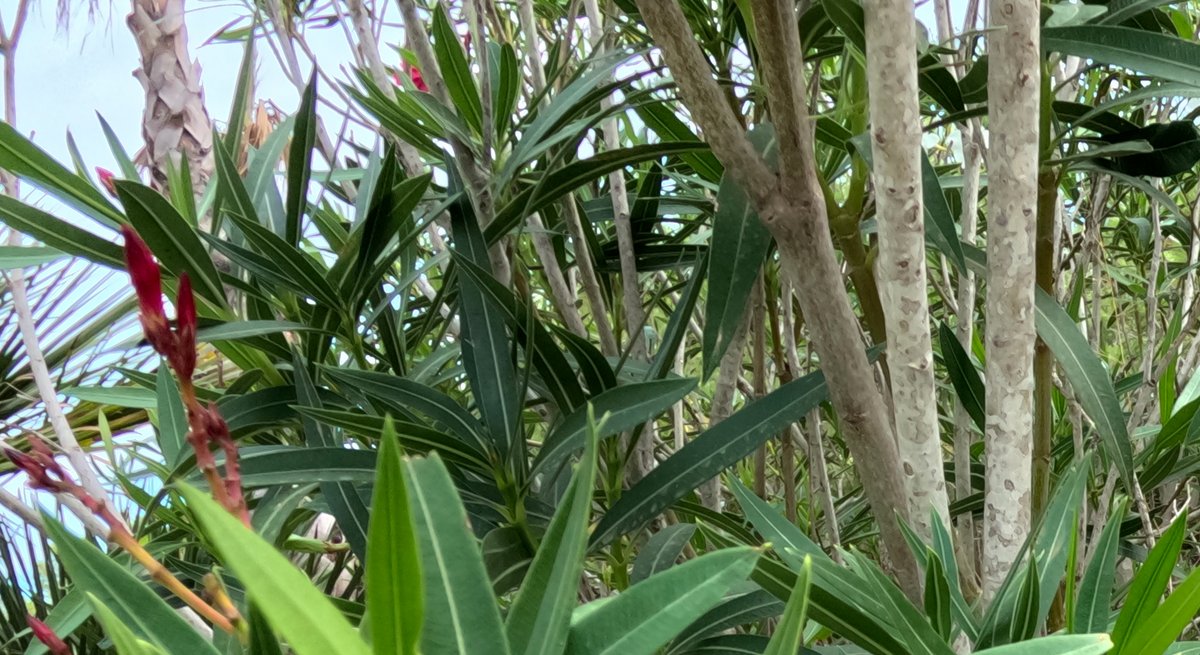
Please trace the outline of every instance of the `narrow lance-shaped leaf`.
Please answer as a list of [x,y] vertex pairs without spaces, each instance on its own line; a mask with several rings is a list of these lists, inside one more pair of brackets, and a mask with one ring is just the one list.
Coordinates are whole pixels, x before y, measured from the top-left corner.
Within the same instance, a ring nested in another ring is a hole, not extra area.
[[605,545],[625,532],[638,528],[683,496],[752,452],[763,442],[792,422],[798,420],[825,399],[827,391],[823,374],[817,372],[791,382],[749,405],[696,438],[657,467],[633,488],[623,494],[609,510],[593,533],[592,544],[593,548]]
[[78,589],[95,596],[139,637],[149,641],[167,653],[183,652],[201,655],[216,655],[216,650],[175,612],[159,595],[125,568],[94,546],[71,534],[56,520],[47,514],[43,514],[43,521],[48,535],[55,545],[58,558]]
[[426,655],[456,655],[479,652],[504,655],[510,651],[477,542],[468,529],[468,520],[460,498],[441,459],[434,453],[430,457],[410,460],[405,465],[410,504],[417,528],[425,591],[425,612],[420,651]]
[[[748,306],[752,288],[771,247],[772,238],[739,185],[726,175],[722,180],[717,197],[717,210],[713,217],[713,230],[710,248],[711,259],[708,268],[708,294],[704,309],[704,327],[702,343],[703,378],[707,379],[716,368],[730,344]],[[754,129],[749,136],[756,148],[770,160],[777,158],[777,145],[773,130],[768,124]]]
[[1080,403],[1100,434],[1103,446],[1129,489],[1135,484],[1133,458],[1123,413],[1108,372],[1069,316],[1050,295],[1039,289],[1036,298],[1036,324],[1038,335],[1048,346],[1063,369]]
[[[521,410],[520,388],[512,355],[512,347],[500,310],[469,277],[461,275],[458,279],[462,308],[464,365],[480,412],[497,451],[504,459],[515,465],[524,442],[519,423]],[[485,270],[491,270],[485,243],[474,213],[465,194],[459,194],[450,207],[450,211],[454,248],[466,258]],[[452,183],[452,192],[461,188]],[[519,465],[524,466],[523,458]]]
[[296,120],[288,155],[288,183],[286,205],[286,222],[284,238],[289,244],[299,245],[301,233],[301,219],[306,202],[307,190],[312,170],[312,153],[316,138],[316,94],[317,80],[315,70],[302,96],[300,108],[296,115]]
[[760,554],[758,549],[742,547],[718,550],[658,574],[593,607],[585,605],[577,610],[571,627],[570,642],[566,652],[573,655],[650,655],[705,612],[717,604],[732,585],[746,578]]
[[593,412],[589,416],[589,435],[583,456],[576,470],[569,488],[545,533],[506,620],[506,634],[513,652],[529,655],[559,655],[567,643],[571,614],[579,587],[579,581],[583,571],[597,466],[598,427]]
[[423,618],[423,591],[417,537],[410,510],[401,450],[389,417],[385,423],[379,450],[372,519],[369,526],[365,584],[367,608],[371,616],[372,647],[376,655],[416,655]]
[[797,573],[797,580],[782,617],[763,655],[794,655],[799,650],[803,640],[804,627],[806,619],[811,581],[812,561],[810,556],[805,556],[802,567]]
[[309,578],[271,545],[245,527],[233,516],[204,493],[185,483],[178,483],[179,490],[209,540],[216,549],[225,565],[235,573],[252,599],[260,600],[259,607],[273,628],[283,636],[297,655],[369,655],[371,651],[336,606],[312,584]]

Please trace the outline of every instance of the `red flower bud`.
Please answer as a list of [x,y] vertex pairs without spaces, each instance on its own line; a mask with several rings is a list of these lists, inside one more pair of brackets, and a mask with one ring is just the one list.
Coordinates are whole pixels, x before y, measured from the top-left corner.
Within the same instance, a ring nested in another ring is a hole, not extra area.
[[411,80],[418,91],[425,92],[429,92],[429,88],[423,79],[419,69],[414,66],[408,66]]
[[197,356],[196,347],[197,316],[193,292],[187,273],[182,273],[179,280],[178,295],[176,303],[177,316],[176,325],[176,335],[172,364],[180,378],[190,379],[194,372]]
[[125,261],[139,301],[140,313],[139,317],[143,326],[145,335],[150,344],[161,354],[167,355],[174,350],[174,340],[164,312],[160,270],[149,248],[133,229],[128,225],[121,227],[125,242]]
[[66,643],[56,634],[52,628],[32,615],[27,615],[27,622],[34,636],[47,647],[52,655],[70,655],[70,651]]
[[117,197],[117,193],[114,180],[115,180],[114,173],[106,169],[97,166],[95,169],[101,183],[112,197]]

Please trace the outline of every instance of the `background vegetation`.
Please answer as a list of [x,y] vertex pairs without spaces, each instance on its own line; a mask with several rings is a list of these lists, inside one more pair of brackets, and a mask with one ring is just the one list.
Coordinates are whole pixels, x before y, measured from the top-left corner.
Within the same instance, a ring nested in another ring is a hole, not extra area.
[[[89,168],[87,151],[58,162],[19,129],[13,107],[18,48],[30,2],[0,9],[7,108],[0,130],[0,219],[8,228],[0,351],[0,411],[7,427],[5,475],[29,482],[32,492],[0,491],[0,644],[11,653],[835,653],[1158,654],[1200,652],[1196,474],[1200,467],[1200,314],[1197,302],[1200,133],[1194,126],[1200,67],[1194,3],[1154,1],[936,3],[937,34],[924,33],[906,0],[532,0],[251,2],[218,37],[245,44],[234,79],[233,107],[210,107],[190,54],[184,0],[132,0],[127,25],[141,52],[144,145],[123,146],[104,122],[118,171]],[[302,95],[298,106],[281,112],[256,95],[256,71],[268,56]],[[316,29],[341,29],[357,58],[353,69],[324,66],[307,41]]]

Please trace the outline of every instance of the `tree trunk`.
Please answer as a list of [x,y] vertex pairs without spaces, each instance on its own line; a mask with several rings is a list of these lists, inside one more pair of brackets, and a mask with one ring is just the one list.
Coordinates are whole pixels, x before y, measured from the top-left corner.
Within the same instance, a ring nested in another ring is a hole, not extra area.
[[143,66],[134,73],[145,89],[145,107],[143,117],[143,136],[145,140],[145,159],[150,169],[153,184],[160,189],[166,189],[169,169],[180,167],[180,158],[185,158],[189,168],[194,196],[202,195],[214,169],[212,123],[205,106],[199,65],[191,60],[188,50],[184,0],[134,0],[127,24],[136,39]]
[[830,395],[879,526],[889,564],[907,595],[917,601],[921,596],[921,578],[897,519],[908,519],[906,495],[896,447],[883,398],[876,387],[833,248],[825,202],[818,179],[803,79],[803,63],[794,6],[791,0],[757,0],[753,3],[762,69],[759,82],[767,89],[780,150],[780,176],[776,176],[753,148],[722,93],[677,2],[638,0],[640,12],[661,50],[691,114],[729,175],[741,186],[777,242],[782,270],[793,282],[829,387]]
[[914,7],[910,0],[869,0],[865,3],[867,72],[878,224],[880,242],[876,273],[881,283],[888,342],[887,356],[890,370],[896,435],[900,459],[907,481],[909,514],[912,527],[926,540],[932,540],[931,510],[937,513],[945,526],[950,524],[933,370],[928,301],[924,221],[922,198],[922,133],[919,115]]
[[988,604],[1008,573],[1030,531],[1031,462],[1033,403],[1033,356],[1036,337],[1034,306],[1035,265],[1034,254],[1037,207],[1040,89],[1039,4],[1030,0],[989,0],[992,29],[988,35],[990,58],[988,86],[991,150],[995,155],[989,161],[988,261],[985,340],[987,348],[986,380],[986,474],[982,579],[984,602]]

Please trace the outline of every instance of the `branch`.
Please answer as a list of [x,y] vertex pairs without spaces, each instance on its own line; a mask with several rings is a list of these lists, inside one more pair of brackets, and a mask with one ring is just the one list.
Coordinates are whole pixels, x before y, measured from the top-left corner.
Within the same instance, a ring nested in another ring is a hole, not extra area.
[[776,187],[776,177],[751,144],[715,80],[693,32],[677,2],[660,0],[636,0],[639,10],[674,77],[692,117],[702,130],[704,138],[732,177],[755,203],[756,207],[765,207],[770,203]]

